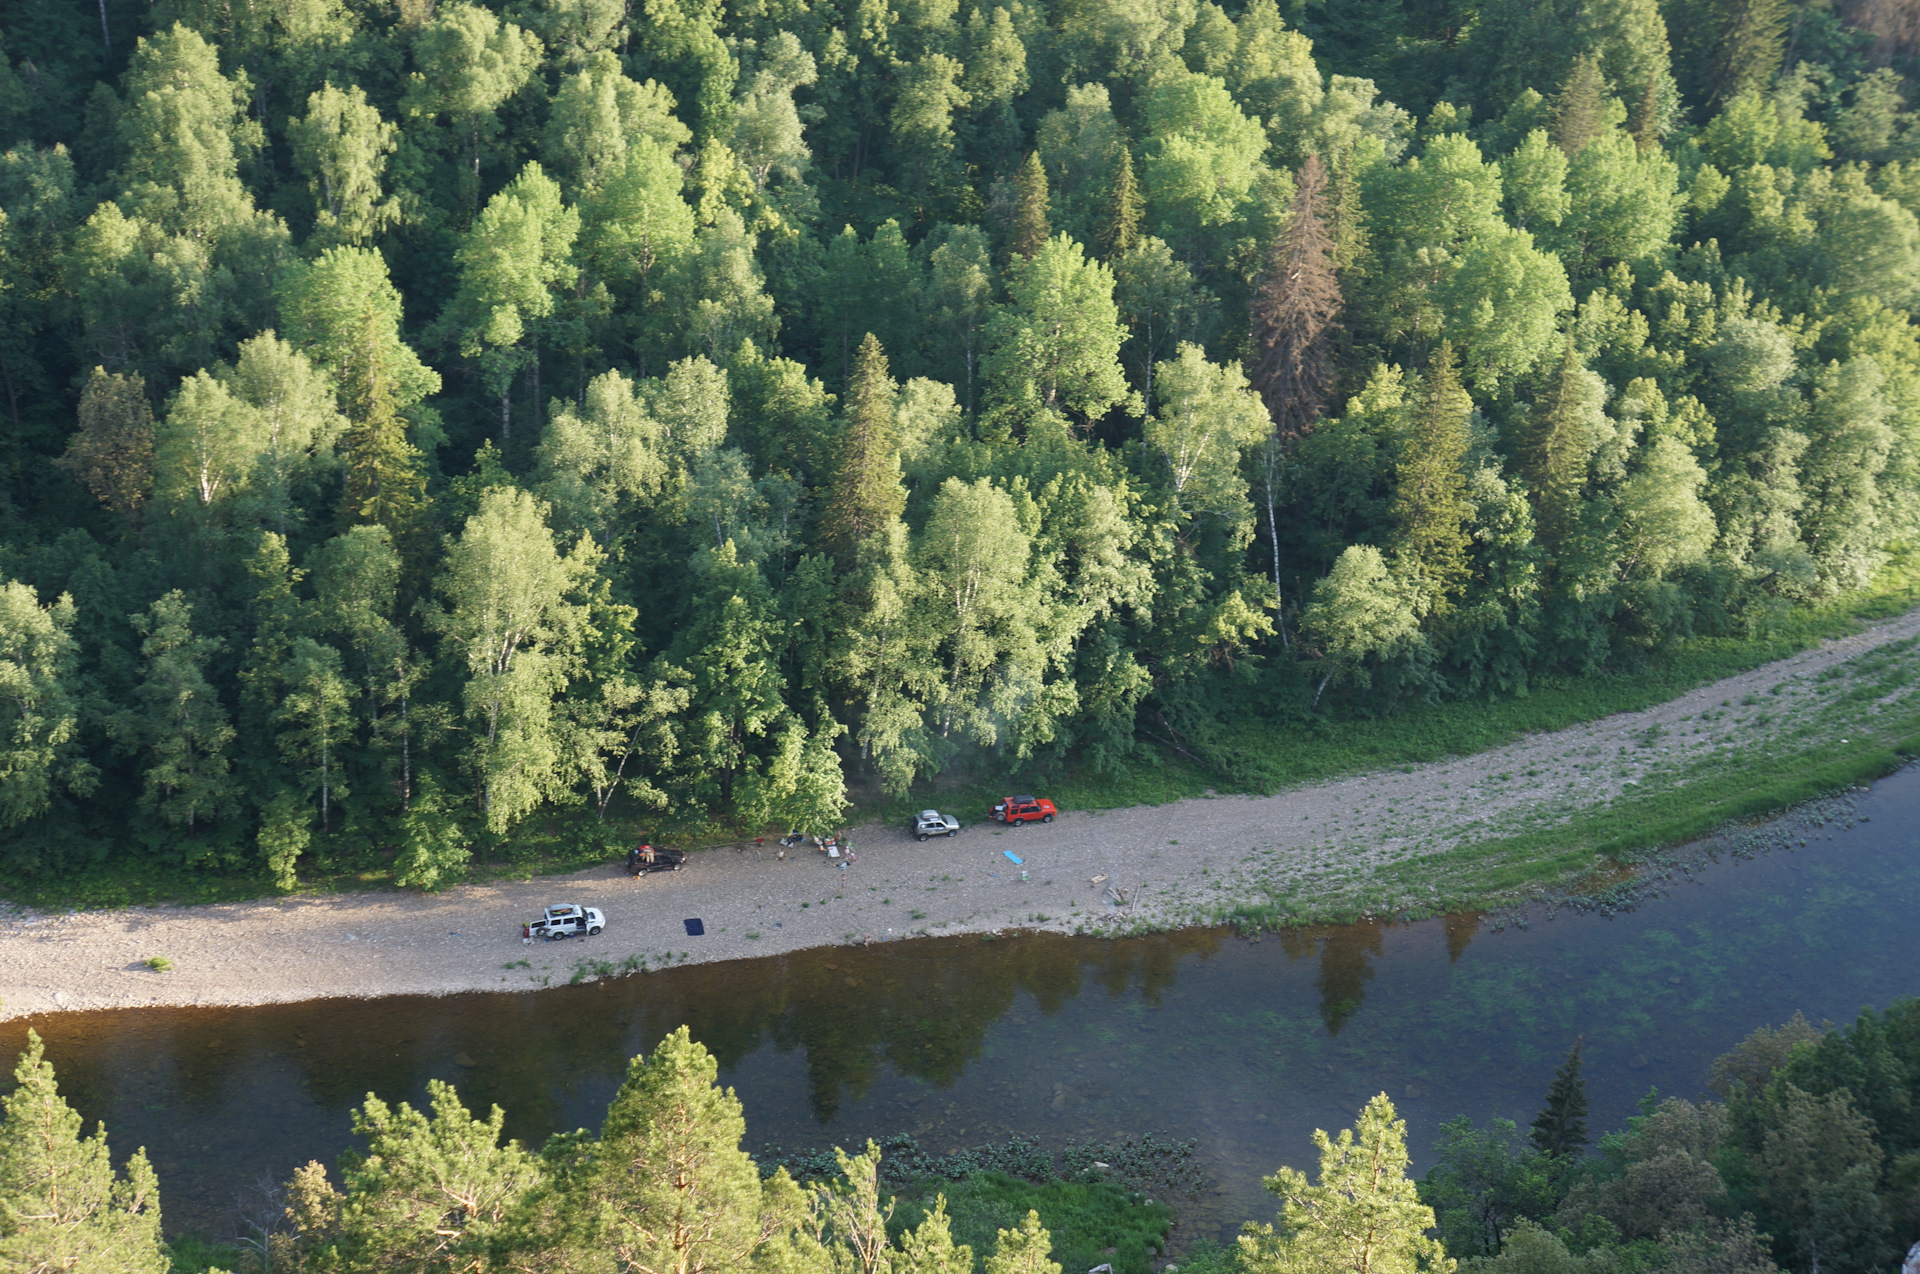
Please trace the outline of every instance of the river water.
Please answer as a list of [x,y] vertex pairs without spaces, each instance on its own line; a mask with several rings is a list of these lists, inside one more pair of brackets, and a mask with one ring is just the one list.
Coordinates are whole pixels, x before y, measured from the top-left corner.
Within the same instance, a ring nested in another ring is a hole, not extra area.
[[1736,836],[1632,909],[1614,914],[1535,908],[1522,923],[1474,915],[1329,927],[1251,941],[1214,929],[1110,941],[1042,935],[932,939],[699,966],[545,991],[317,1002],[243,1009],[161,1009],[61,1014],[0,1024],[0,1051],[10,1057],[37,1028],[69,1097],[88,1119],[105,1119],[117,1158],[143,1144],[158,1167],[168,1228],[227,1233],[236,1198],[312,1158],[330,1160],[351,1142],[348,1112],[368,1094],[422,1103],[428,1078],[452,1080],[471,1106],[503,1105],[510,1134],[534,1144],[553,1130],[595,1126],[629,1059],[683,1022],[712,1050],[746,1106],[750,1146],[812,1147],[907,1131],[936,1152],[1026,1133],[1049,1145],[1143,1134],[1193,1141],[1216,1191],[1181,1205],[1185,1234],[1228,1234],[1242,1218],[1272,1216],[1258,1181],[1281,1163],[1312,1167],[1311,1129],[1345,1127],[1372,1093],[1389,1092],[1408,1121],[1418,1170],[1444,1120],[1459,1114],[1530,1121],[1567,1047],[1583,1035],[1594,1131],[1619,1126],[1646,1092],[1699,1094],[1711,1060],[1756,1027],[1802,1011],[1816,1023],[1920,991],[1911,933],[1920,907],[1920,767],[1909,767],[1849,801],[1851,813],[1785,820],[1771,834],[1793,846],[1747,855]]

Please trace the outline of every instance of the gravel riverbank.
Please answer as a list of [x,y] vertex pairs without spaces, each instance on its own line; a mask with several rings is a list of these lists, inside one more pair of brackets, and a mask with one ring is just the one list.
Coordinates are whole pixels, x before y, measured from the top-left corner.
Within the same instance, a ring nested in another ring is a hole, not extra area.
[[[1920,697],[1920,674],[1905,676],[1920,628],[1919,610],[1659,705],[1409,770],[1363,774],[1265,797],[1224,796],[1095,813],[1066,812],[1053,824],[1006,831],[955,810],[970,825],[956,838],[917,843],[900,828],[871,826],[853,832],[859,861],[842,869],[809,852],[781,858],[774,843],[696,853],[683,871],[630,880],[618,864],[567,875],[457,887],[438,894],[375,892],[188,907],[157,906],[70,914],[19,910],[0,918],[0,1017],[108,1007],[269,1003],[313,998],[519,989],[636,969],[775,954],[814,946],[1022,927],[1069,931],[1202,923],[1241,902],[1287,892],[1328,899],[1363,896],[1371,873],[1388,864],[1553,824],[1760,749],[1776,756],[1797,737],[1845,730],[1864,743],[1876,739],[1876,721],[1898,719]],[[525,945],[519,927],[548,903],[574,901],[603,908],[609,929],[598,937]],[[1831,692],[1865,669],[1893,690],[1871,697]],[[687,937],[683,921],[700,918],[706,934]],[[164,972],[147,967],[152,956],[171,962]]]

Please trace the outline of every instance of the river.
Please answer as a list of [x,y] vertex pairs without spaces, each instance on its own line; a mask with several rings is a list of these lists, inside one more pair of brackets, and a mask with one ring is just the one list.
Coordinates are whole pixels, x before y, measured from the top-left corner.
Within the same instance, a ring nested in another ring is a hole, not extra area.
[[1534,907],[1521,922],[1473,915],[1319,928],[1255,941],[1208,929],[1110,941],[1035,934],[919,940],[716,964],[538,991],[224,1008],[80,1012],[0,1023],[0,1046],[10,1057],[37,1028],[69,1097],[88,1119],[105,1119],[117,1159],[144,1144],[158,1169],[169,1231],[227,1232],[236,1199],[312,1158],[329,1160],[350,1143],[349,1112],[367,1093],[421,1103],[428,1078],[453,1080],[471,1106],[503,1105],[510,1134],[534,1144],[553,1130],[595,1125],[631,1057],[683,1022],[712,1050],[746,1106],[750,1146],[812,1147],[907,1131],[935,1151],[1028,1133],[1050,1146],[1138,1134],[1193,1141],[1216,1191],[1181,1205],[1187,1232],[1227,1235],[1242,1218],[1272,1215],[1258,1180],[1281,1163],[1312,1166],[1311,1129],[1345,1127],[1372,1093],[1389,1092],[1408,1121],[1417,1167],[1423,1166],[1441,1122],[1458,1114],[1530,1120],[1562,1055],[1582,1035],[1595,1131],[1620,1125],[1647,1091],[1697,1095],[1711,1060],[1756,1027],[1800,1012],[1837,1022],[1920,989],[1910,936],[1920,905],[1920,767],[1910,767],[1815,819],[1793,816],[1768,831],[1775,848],[1751,854],[1752,835],[1711,842],[1655,896],[1617,914]]

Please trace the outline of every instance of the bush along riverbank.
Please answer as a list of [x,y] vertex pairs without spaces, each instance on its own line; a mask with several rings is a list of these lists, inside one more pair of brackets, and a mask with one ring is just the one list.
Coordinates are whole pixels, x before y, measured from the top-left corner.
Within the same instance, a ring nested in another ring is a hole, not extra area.
[[0,1160],[18,1169],[0,1180],[0,1257],[12,1268],[368,1274],[396,1268],[570,1270],[657,1267],[670,1256],[713,1274],[782,1270],[794,1274],[1053,1274],[1111,1264],[1116,1274],[1184,1269],[1189,1274],[1282,1274],[1350,1268],[1481,1274],[1775,1274],[1866,1274],[1890,1264],[1920,1219],[1920,1000],[1905,999],[1840,1029],[1816,1029],[1800,1018],[1756,1030],[1710,1068],[1711,1100],[1647,1097],[1627,1128],[1591,1139],[1577,1040],[1530,1127],[1456,1119],[1443,1127],[1433,1166],[1418,1183],[1409,1176],[1406,1127],[1383,1092],[1338,1137],[1316,1132],[1317,1172],[1281,1167],[1265,1184],[1277,1198],[1277,1218],[1246,1223],[1234,1247],[1178,1239],[1177,1207],[1204,1187],[1187,1146],[1139,1142],[1048,1151],[1025,1139],[934,1157],[903,1137],[861,1151],[747,1154],[740,1101],[715,1085],[717,1063],[683,1028],[632,1064],[599,1133],[559,1133],[536,1152],[502,1139],[503,1111],[475,1118],[450,1085],[434,1082],[428,1111],[369,1098],[353,1118],[365,1151],[301,1168],[236,1234],[162,1239],[159,1184],[139,1151],[116,1174],[102,1131],[85,1137],[34,1037],[0,1106]]

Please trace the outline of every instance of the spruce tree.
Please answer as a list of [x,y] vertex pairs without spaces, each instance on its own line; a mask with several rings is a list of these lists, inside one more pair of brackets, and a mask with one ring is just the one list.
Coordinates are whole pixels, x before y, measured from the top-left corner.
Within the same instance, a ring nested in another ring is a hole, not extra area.
[[1272,246],[1267,274],[1253,300],[1251,318],[1257,359],[1251,379],[1267,406],[1277,432],[1285,440],[1308,432],[1323,411],[1334,384],[1329,338],[1343,304],[1333,262],[1332,245],[1326,222],[1326,174],[1318,156],[1311,154],[1298,172],[1288,225]]
[[124,1177],[113,1172],[104,1127],[83,1137],[81,1117],[59,1095],[53,1067],[46,1062],[41,1038],[30,1030],[27,1048],[14,1071],[17,1087],[0,1100],[0,1266],[7,1270],[83,1270],[91,1274],[165,1274],[171,1263],[161,1236],[157,1181],[142,1147],[128,1159]]
[[1129,148],[1122,145],[1108,195],[1106,216],[1100,228],[1096,245],[1101,257],[1111,264],[1115,264],[1132,251],[1139,241],[1139,227],[1143,210],[1143,201],[1134,172]]
[[338,518],[343,528],[370,523],[386,527],[403,553],[416,542],[425,501],[421,454],[408,438],[405,411],[440,388],[439,374],[424,366],[399,334],[403,303],[380,254],[370,249],[336,248],[289,272],[279,297],[288,337],[334,375],[347,428],[340,442],[344,471]]
[[1580,379],[1584,366],[1571,332],[1566,339],[1562,360],[1536,403],[1520,448],[1521,466],[1533,499],[1539,538],[1550,550],[1559,544],[1578,518],[1589,447],[1586,435]]
[[1029,153],[1016,179],[1014,207],[1009,248],[1013,254],[1023,258],[1033,258],[1050,240],[1048,181],[1037,151]]
[[1628,124],[1628,130],[1634,141],[1638,150],[1643,153],[1658,147],[1662,139],[1658,81],[1650,77],[1638,98]]
[[1586,1120],[1588,1105],[1582,1068],[1582,1038],[1577,1037],[1574,1045],[1554,1076],[1548,1091],[1545,1105],[1532,1123],[1531,1140],[1544,1155],[1556,1157],[1576,1156],[1588,1143]]
[[847,400],[846,422],[840,458],[826,512],[828,538],[842,560],[850,563],[860,542],[899,517],[905,506],[894,417],[895,388],[889,374],[888,359],[877,338],[868,332],[856,352]]
[[118,714],[108,722],[109,732],[124,746],[145,758],[142,809],[192,834],[203,824],[216,823],[232,811],[238,793],[228,753],[235,733],[224,705],[206,676],[207,666],[222,644],[192,633],[192,606],[178,589],[156,600],[147,612],[129,615],[131,626],[141,635],[144,666],[135,709]]
[[1570,158],[1579,154],[1605,127],[1606,84],[1597,60],[1588,54],[1575,61],[1556,99],[1553,138],[1556,145]]
[[1469,567],[1467,552],[1470,541],[1466,526],[1471,513],[1464,463],[1469,444],[1468,421],[1473,405],[1462,385],[1450,342],[1443,341],[1428,370],[1401,446],[1390,513],[1395,530],[1397,559],[1407,578],[1418,582],[1430,608],[1439,612],[1464,585]]

